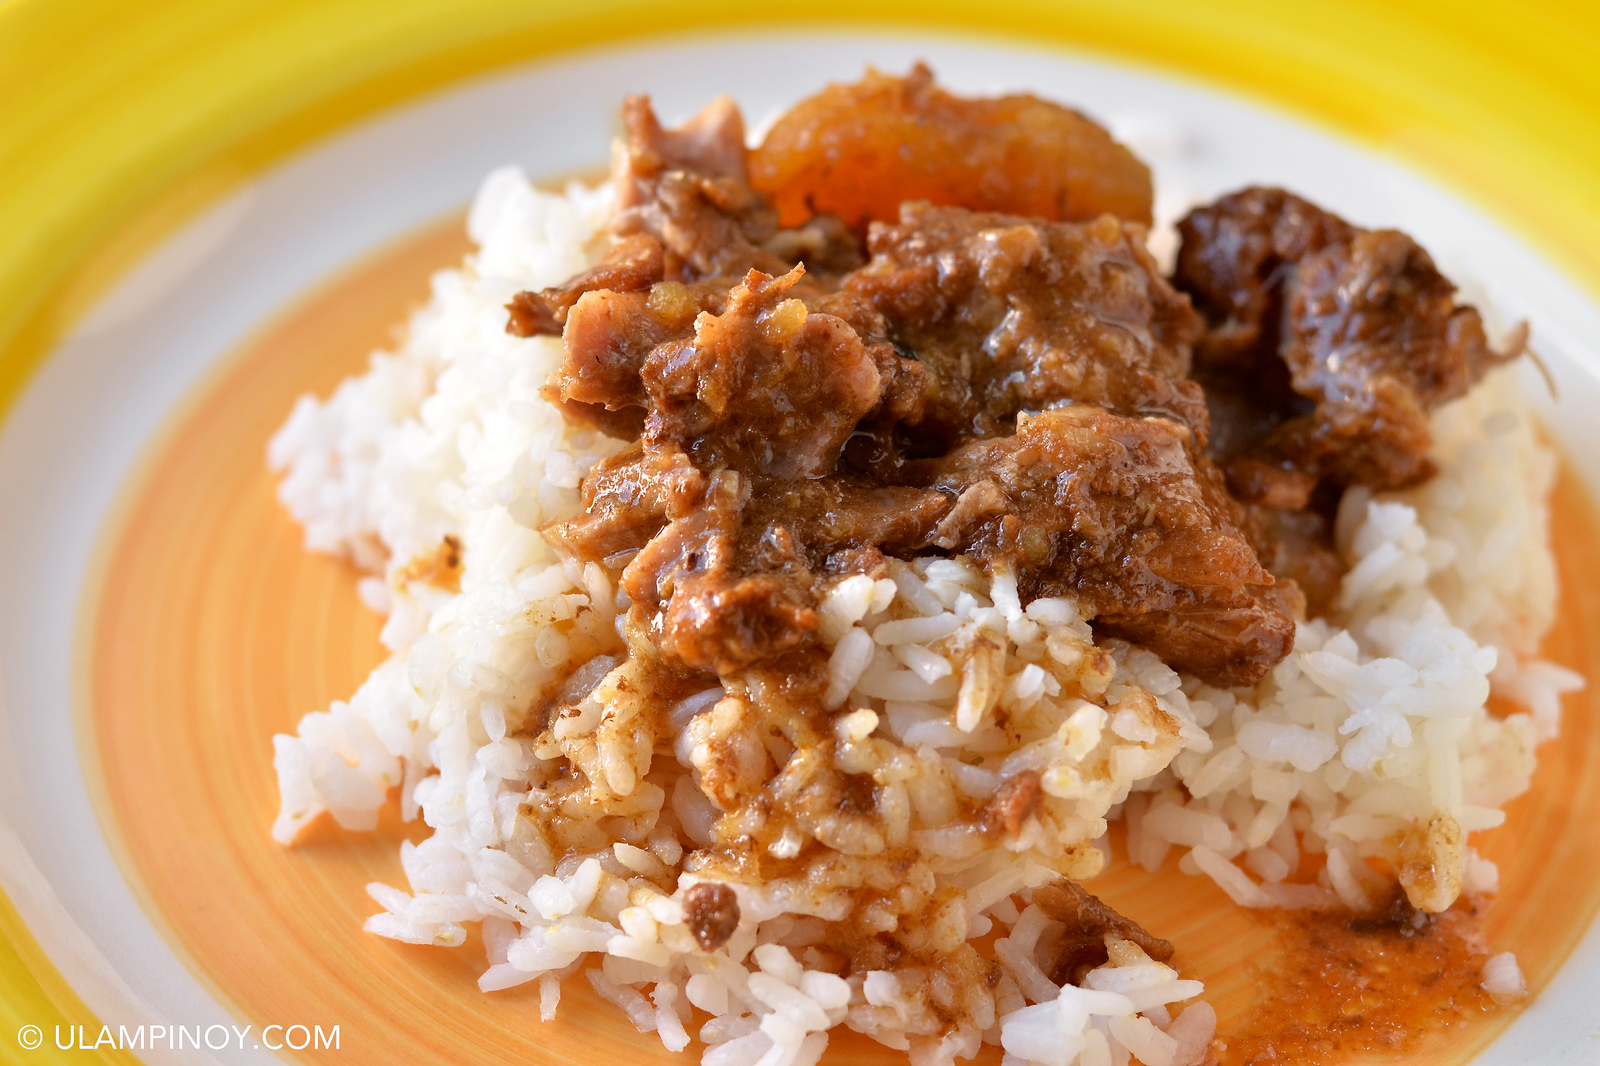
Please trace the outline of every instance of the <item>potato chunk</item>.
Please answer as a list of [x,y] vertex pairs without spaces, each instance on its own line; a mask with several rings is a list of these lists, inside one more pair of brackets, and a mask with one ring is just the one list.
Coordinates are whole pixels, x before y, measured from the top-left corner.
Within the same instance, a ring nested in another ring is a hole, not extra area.
[[914,200],[1056,220],[1085,220],[1105,213],[1147,224],[1151,221],[1152,187],[1149,169],[1099,125],[1079,113],[1027,94],[965,100],[934,86],[932,70],[919,62],[904,79],[869,70],[860,83],[831,86],[784,113],[749,159],[752,185],[771,197],[785,226],[799,225],[815,214],[832,213],[860,232],[872,221],[895,221],[902,201]]

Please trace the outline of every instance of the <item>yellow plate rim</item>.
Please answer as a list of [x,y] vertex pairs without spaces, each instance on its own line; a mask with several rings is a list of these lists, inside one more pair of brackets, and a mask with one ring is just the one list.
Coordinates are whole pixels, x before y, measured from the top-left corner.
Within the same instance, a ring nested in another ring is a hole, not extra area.
[[[118,4],[88,0],[2,0],[0,17],[0,230],[9,236],[0,250],[0,417],[5,414],[55,343],[108,286],[165,235],[238,184],[302,147],[383,108],[476,73],[569,51],[653,35],[796,25],[724,0],[517,3],[512,0],[282,0],[228,6],[189,0]],[[1275,104],[1379,148],[1453,187],[1535,245],[1592,295],[1600,288],[1600,11],[1565,2],[1454,4],[1349,0],[1316,6],[1225,0],[1191,3],[1017,0],[981,6],[827,1],[803,24],[929,30],[1075,48],[1199,78]],[[11,901],[0,894],[0,1018],[15,1023],[99,1025],[38,947]],[[16,1024],[0,1033],[8,1058]],[[55,1061],[54,1050],[29,1055],[28,1062]]]

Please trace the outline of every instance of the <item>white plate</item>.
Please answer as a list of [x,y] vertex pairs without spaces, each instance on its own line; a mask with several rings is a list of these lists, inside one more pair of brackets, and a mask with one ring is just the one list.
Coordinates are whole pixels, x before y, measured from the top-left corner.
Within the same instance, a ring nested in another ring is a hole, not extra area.
[[[56,965],[104,1022],[207,1025],[233,1022],[165,941],[117,866],[90,796],[98,785],[86,775],[74,658],[82,599],[98,538],[139,461],[192,392],[255,329],[352,260],[469,200],[483,174],[504,162],[518,162],[534,177],[559,175],[603,161],[624,93],[650,91],[665,118],[686,117],[718,92],[731,91],[754,123],[828,80],[854,80],[867,62],[895,72],[924,57],[956,91],[1028,90],[1072,104],[1107,122],[1156,169],[1160,209],[1254,183],[1280,183],[1364,225],[1399,225],[1430,249],[1443,268],[1510,320],[1526,317],[1559,387],[1559,404],[1534,389],[1546,421],[1592,492],[1600,488],[1600,434],[1589,421],[1600,401],[1600,312],[1546,261],[1478,210],[1411,170],[1281,113],[1192,82],[1068,54],[932,38],[827,33],[698,38],[590,53],[474,81],[366,122],[276,167],[175,234],[103,299],[40,371],[0,432],[0,496],[9,506],[0,530],[0,883]],[[1484,1066],[1599,1062],[1600,935],[1592,928],[1559,975],[1479,1061]],[[146,1052],[146,1061],[268,1062],[269,1052],[246,1048],[214,1052]]]

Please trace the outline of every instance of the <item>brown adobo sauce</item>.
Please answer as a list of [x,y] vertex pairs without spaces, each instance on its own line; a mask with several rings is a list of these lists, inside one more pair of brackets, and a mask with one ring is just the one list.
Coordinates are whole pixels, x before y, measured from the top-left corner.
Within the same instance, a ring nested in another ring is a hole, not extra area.
[[1482,966],[1488,955],[1475,922],[1476,906],[1467,898],[1437,916],[1414,910],[1398,891],[1389,907],[1373,917],[1331,911],[1287,912],[1273,919],[1280,926],[1278,961],[1262,978],[1271,993],[1256,1004],[1248,1021],[1226,1034],[1221,1066],[1325,1066],[1362,1053],[1407,1051],[1424,1036],[1496,1007],[1482,985]]

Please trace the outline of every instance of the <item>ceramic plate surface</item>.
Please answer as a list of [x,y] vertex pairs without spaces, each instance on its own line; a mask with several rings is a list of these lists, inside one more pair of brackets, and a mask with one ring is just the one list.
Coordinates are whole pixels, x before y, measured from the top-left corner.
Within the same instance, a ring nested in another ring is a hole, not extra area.
[[[94,305],[26,385],[0,429],[0,498],[15,502],[0,529],[0,871],[7,896],[56,972],[97,1018],[116,1026],[340,1025],[342,1046],[326,1060],[394,1061],[382,1032],[412,1025],[430,1055],[491,1060],[498,1045],[468,1033],[474,989],[449,1011],[420,993],[448,979],[470,983],[476,959],[444,974],[431,949],[374,948],[357,928],[337,943],[275,936],[270,920],[248,929],[206,918],[208,876],[228,889],[227,903],[287,916],[276,929],[332,927],[371,908],[344,883],[373,871],[398,876],[389,826],[385,851],[329,831],[288,859],[265,857],[272,793],[270,733],[347,691],[378,658],[375,622],[353,607],[353,578],[333,564],[300,556],[292,525],[272,508],[260,450],[298,388],[327,389],[383,337],[383,325],[420,295],[428,257],[446,266],[463,246],[439,221],[462,209],[489,168],[514,161],[536,178],[554,178],[603,163],[623,93],[648,90],[665,117],[683,118],[719,92],[732,92],[754,124],[828,80],[853,80],[867,62],[895,72],[924,57],[956,91],[1027,90],[1076,105],[1105,121],[1153,166],[1165,211],[1250,183],[1281,183],[1367,226],[1402,226],[1504,321],[1528,318],[1560,400],[1527,374],[1543,419],[1572,464],[1566,491],[1600,492],[1600,311],[1564,274],[1485,215],[1416,172],[1305,122],[1195,82],[1064,52],[927,36],[789,31],[633,44],[475,78],[347,128],[254,176],[165,238]],[[1542,949],[1549,983],[1475,1061],[1487,1064],[1594,1062],[1594,996],[1600,988],[1600,932],[1583,932],[1596,906],[1586,888],[1540,895],[1571,936]],[[193,760],[218,754],[188,735],[148,743],[131,766],[121,698],[138,685],[193,706],[256,716],[234,732],[225,774]],[[656,1043],[612,1035],[609,1016],[589,1015],[579,998],[579,1021],[542,1035],[523,1003],[483,1008],[540,1059],[578,1062]],[[254,1038],[205,1049],[144,1048],[142,1061],[271,1062]],[[126,822],[128,789],[164,795],[173,825]],[[370,314],[342,317],[316,299],[343,284],[371,297]],[[298,336],[300,362],[264,367],[250,352]],[[1600,675],[1593,632],[1568,633],[1570,653]],[[205,599],[237,590],[247,607],[237,625],[212,626],[228,607]],[[141,586],[117,578],[129,557],[167,568]],[[1586,792],[1540,816],[1573,819],[1600,803]],[[185,655],[107,658],[119,640],[129,648],[189,648]],[[18,1061],[87,1061],[87,1052],[54,1052],[48,1025],[43,1049]],[[184,643],[132,640],[181,617]],[[413,253],[385,274],[372,258],[408,239]],[[1594,876],[1591,829],[1565,860]],[[840,1042],[851,1060],[878,1061],[870,1046]],[[351,984],[348,951],[375,967]],[[1586,694],[1569,702],[1569,717],[1594,710]],[[338,319],[344,334],[317,334],[312,325]],[[0,1059],[17,1050],[11,1033],[0,1033]],[[278,649],[270,662],[250,658],[257,647]],[[1592,584],[1567,596],[1600,597]]]

